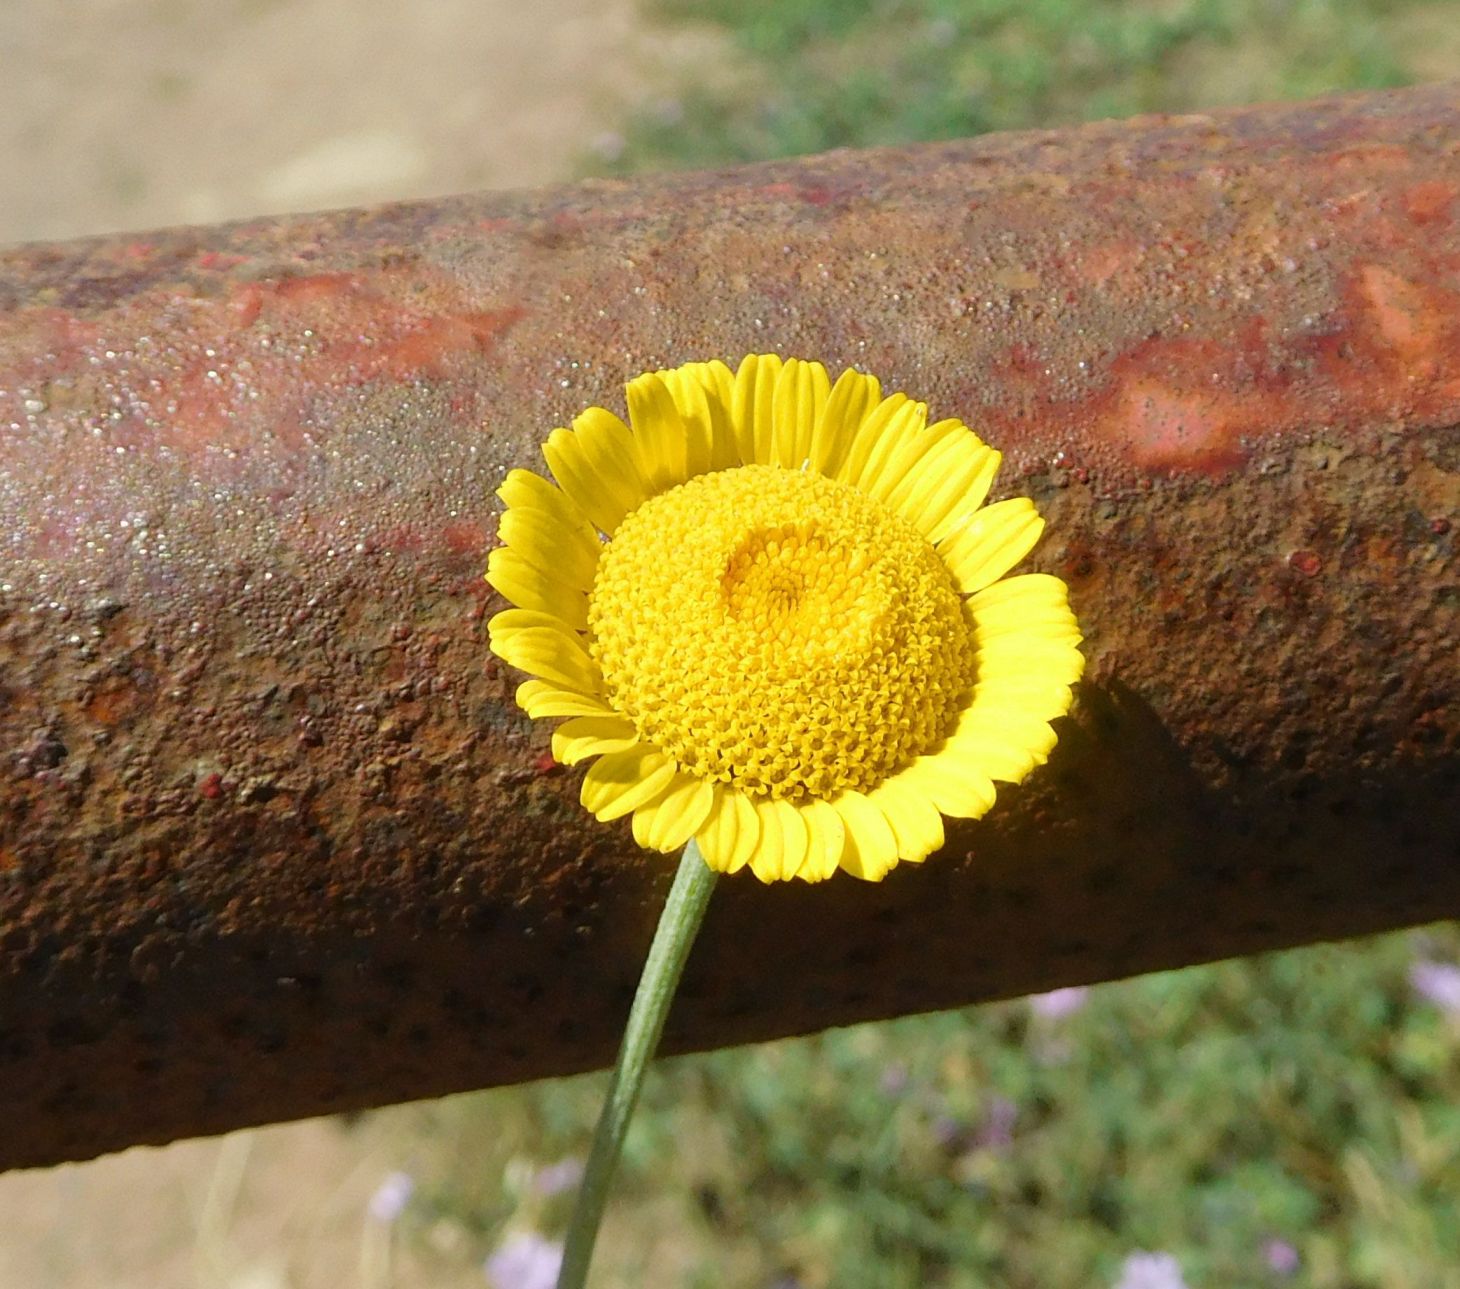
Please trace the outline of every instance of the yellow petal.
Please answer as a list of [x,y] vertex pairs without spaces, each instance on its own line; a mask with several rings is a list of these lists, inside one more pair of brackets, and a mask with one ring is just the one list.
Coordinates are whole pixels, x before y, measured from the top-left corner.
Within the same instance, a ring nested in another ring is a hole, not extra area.
[[486,581],[511,603],[522,608],[549,614],[560,620],[565,629],[582,630],[587,628],[587,598],[582,591],[568,586],[506,547],[497,547],[489,553]]
[[964,594],[976,593],[999,579],[1031,551],[1045,527],[1045,522],[1029,498],[1017,497],[982,508],[964,519],[937,548],[960,590]]
[[1059,579],[1046,574],[1026,574],[1002,579],[972,595],[966,603],[972,623],[974,639],[981,647],[1009,634],[1045,643],[1071,645],[1080,640],[1078,623],[1069,605],[1066,587]]
[[615,714],[612,708],[598,697],[583,694],[560,688],[540,679],[530,679],[519,685],[515,696],[518,706],[533,719],[572,716],[606,716]]
[[807,826],[809,841],[807,856],[795,876],[809,882],[818,882],[830,878],[840,866],[845,849],[846,829],[842,816],[825,800],[813,799],[801,804],[798,808]]
[[830,391],[812,436],[809,457],[812,468],[829,477],[838,477],[859,428],[866,416],[881,400],[880,384],[876,378],[848,369],[843,371]]
[[[959,765],[976,767],[978,773],[990,779],[1014,783],[1022,781],[1035,766],[1043,763],[1054,740],[1051,732],[1041,755],[1014,731],[983,728],[973,729],[959,737],[951,738],[938,754],[953,757]],[[1041,727],[1049,731],[1047,723]]]
[[738,451],[743,462],[769,464],[769,452],[763,456],[758,453],[762,442],[769,449],[773,422],[775,388],[783,363],[777,355],[748,355],[742,362],[736,374],[732,402],[731,415]]
[[934,456],[945,441],[969,433],[958,420],[948,419],[924,427],[916,433],[904,433],[891,439],[889,452],[874,474],[864,478],[865,491],[890,505],[892,497],[908,489],[912,478],[922,469],[925,462]]
[[598,667],[574,638],[557,628],[532,627],[512,630],[493,638],[492,649],[504,660],[523,671],[558,685],[584,693],[600,693],[603,688],[602,677]]
[[709,471],[729,468],[742,463],[739,457],[732,418],[735,377],[726,364],[718,360],[702,364],[693,364],[696,378],[702,382],[706,391],[711,420],[711,439]]
[[992,642],[978,647],[975,656],[977,675],[985,679],[1037,680],[1071,685],[1083,675],[1085,661],[1078,649],[1065,641],[1045,641],[1037,636],[1009,633]]
[[807,819],[797,807],[785,799],[773,799],[771,806],[777,816],[781,831],[781,871],[780,880],[788,881],[796,876],[807,860],[811,844]]
[[577,717],[565,722],[554,731],[552,738],[552,756],[561,764],[574,765],[592,756],[625,751],[633,747],[640,741],[638,733],[632,722],[621,716],[590,715]]
[[896,490],[887,503],[931,542],[940,542],[966,517],[982,505],[1004,458],[968,430],[967,434],[949,436],[929,453],[919,469],[903,481],[905,490]]
[[[941,540],[963,517],[977,509],[986,497],[999,468],[1001,455],[984,444],[964,426],[961,433],[943,434],[905,475],[888,496],[886,503],[910,522],[933,543]],[[929,435],[945,423],[929,428]]]
[[1045,764],[1057,741],[1057,736],[1048,722],[1028,714],[975,708],[939,753],[956,759],[962,765],[976,768],[979,773],[991,779],[1012,783],[1021,782],[1036,767]]
[[896,838],[885,815],[867,795],[854,791],[845,791],[830,803],[841,816],[846,827],[846,841],[841,863],[843,868],[855,877],[871,881],[880,881],[897,862],[898,850]]
[[[627,399],[630,422],[651,494],[656,495],[686,481],[689,476],[686,423],[663,379],[656,373],[645,373],[627,384]],[[708,442],[700,445],[701,455],[708,457]]]
[[[707,363],[690,363],[675,369],[657,372],[670,394],[684,427],[686,478],[692,478],[718,467],[713,465],[715,442],[714,409],[712,405],[713,387],[706,373],[700,370],[712,366]],[[722,415],[727,427],[729,418]]]
[[1040,603],[1068,607],[1067,588],[1061,580],[1049,574],[1033,573],[1005,579],[984,589],[970,599],[969,604],[973,610],[988,609],[1017,603],[1025,605]]
[[782,873],[782,856],[783,844],[781,820],[769,799],[760,798],[752,802],[759,824],[759,841],[750,858],[750,866],[755,876],[765,884],[780,880]]
[[489,641],[495,649],[496,640],[525,628],[535,628],[563,630],[564,626],[561,620],[554,615],[538,611],[511,607],[496,614],[488,622]]
[[713,806],[696,839],[710,868],[716,872],[735,873],[745,866],[759,843],[759,817],[749,799],[733,788],[721,787],[717,804]]
[[878,806],[886,817],[896,839],[899,859],[918,863],[943,846],[945,838],[942,816],[932,801],[912,786],[893,776],[868,794],[873,803]]
[[513,469],[506,476],[496,492],[509,509],[519,507],[547,511],[566,527],[596,542],[597,534],[585,515],[573,501],[560,489],[534,472],[522,469]]
[[642,847],[662,852],[667,852],[680,849],[704,822],[715,802],[717,788],[709,781],[680,771],[658,798],[637,808],[634,814],[632,827],[636,842]]
[[1072,704],[1072,689],[1067,681],[1041,673],[1033,674],[996,675],[986,679],[982,673],[973,691],[971,706],[976,706],[982,702],[1022,710],[1045,720],[1050,720],[1067,712]]
[[635,748],[602,756],[592,764],[585,775],[580,797],[582,804],[603,823],[619,818],[658,796],[675,776],[677,768],[671,757],[641,742]]
[[905,394],[895,392],[869,413],[860,426],[837,477],[865,491],[869,490],[892,455],[908,436],[917,434],[923,430],[926,422],[926,405],[909,400]]
[[553,430],[541,450],[558,484],[600,531],[611,534],[626,514],[635,509],[650,493],[639,464],[636,448],[626,426],[605,408],[588,408],[574,420],[572,430],[561,428]]
[[792,359],[785,361],[775,384],[769,440],[765,442],[763,426],[757,428],[757,457],[763,452],[771,463],[798,470],[808,458],[813,435],[830,391],[829,377],[822,363]]
[[555,516],[547,511],[528,507],[515,507],[505,512],[499,522],[499,537],[504,544],[538,566],[561,570],[561,580],[587,591],[591,589],[602,547],[596,535],[586,524],[577,529],[567,527]]
[[909,788],[917,790],[929,799],[942,814],[957,818],[981,818],[992,806],[995,799],[995,790],[989,778],[956,757],[934,754],[919,757],[897,776]]

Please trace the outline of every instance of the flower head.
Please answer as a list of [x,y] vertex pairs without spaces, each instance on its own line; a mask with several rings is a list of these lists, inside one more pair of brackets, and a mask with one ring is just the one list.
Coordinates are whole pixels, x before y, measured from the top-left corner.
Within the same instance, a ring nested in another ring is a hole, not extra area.
[[1121,1275],[1115,1289],[1187,1289],[1179,1263],[1175,1257],[1167,1253],[1141,1251],[1129,1255],[1122,1264]]
[[542,450],[557,486],[526,470],[510,471],[498,493],[507,505],[486,577],[512,605],[489,624],[493,651],[531,676],[516,697],[531,717],[568,717],[553,735],[553,756],[568,765],[596,756],[583,781],[582,803],[602,821],[630,815],[639,844],[667,852],[695,837],[710,867],[730,873],[748,865],[761,880],[823,880],[839,868],[878,881],[900,860],[918,862],[944,844],[942,816],[980,818],[995,802],[994,781],[1017,782],[1046,759],[1084,663],[1064,584],[1050,575],[1004,576],[1034,546],[1044,522],[1024,497],[983,506],[1001,457],[956,419],[927,424],[927,408],[899,393],[883,399],[877,379],[848,370],[833,385],[820,363],[751,355],[734,374],[718,360],[642,375],[627,385],[629,423],[598,407],[550,434]]
[[404,1211],[415,1190],[415,1182],[409,1174],[401,1171],[392,1171],[386,1175],[368,1202],[367,1212],[374,1221],[385,1224],[396,1221]]
[[494,1289],[552,1289],[558,1278],[563,1259],[563,1247],[560,1242],[548,1240],[534,1232],[524,1231],[510,1236],[486,1261],[484,1269],[488,1281]]
[[1082,1010],[1088,1001],[1089,991],[1086,986],[1069,986],[1029,996],[1027,1001],[1034,1014],[1042,1019],[1053,1022],[1065,1020]]
[[1421,960],[1412,965],[1409,975],[1410,982],[1416,993],[1445,1013],[1460,1018],[1460,966],[1441,962]]

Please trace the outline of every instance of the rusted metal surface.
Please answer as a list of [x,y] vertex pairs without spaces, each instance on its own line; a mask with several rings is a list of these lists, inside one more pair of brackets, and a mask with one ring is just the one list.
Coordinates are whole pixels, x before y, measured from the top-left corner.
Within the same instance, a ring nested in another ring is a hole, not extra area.
[[609,1059],[672,864],[635,851],[626,826],[598,827],[575,806],[576,775],[548,769],[546,737],[510,705],[513,681],[482,646],[496,483],[555,425],[643,368],[764,349],[860,365],[981,427],[1008,455],[1001,491],[1035,495],[1051,520],[1033,564],[1066,576],[1089,636],[1090,672],[1052,763],[980,824],[952,826],[946,852],[883,883],[765,889],[747,878],[722,882],[670,1033],[673,1049],[754,1039],[1460,914],[1456,521],[1460,452],[1460,91],[1453,87],[812,160],[727,172],[438,202],[12,250],[0,263],[0,1099],[0,1166],[39,1164],[182,1135],[592,1067]]

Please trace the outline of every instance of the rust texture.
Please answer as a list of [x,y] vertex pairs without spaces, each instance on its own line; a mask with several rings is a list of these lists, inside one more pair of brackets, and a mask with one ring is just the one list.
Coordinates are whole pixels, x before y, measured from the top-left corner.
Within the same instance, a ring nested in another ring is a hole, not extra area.
[[609,1060],[673,863],[635,850],[626,825],[594,825],[510,697],[515,682],[482,645],[497,482],[509,466],[538,464],[536,443],[585,403],[621,404],[621,381],[644,368],[765,349],[861,366],[978,427],[1008,454],[999,492],[1034,495],[1051,521],[1033,564],[1066,577],[1089,636],[1090,671],[1052,762],[979,824],[953,825],[945,853],[880,883],[764,889],[747,876],[721,884],[669,1033],[674,1050],[755,1039],[1460,915],[1456,527],[1460,450],[1460,89],[1449,86],[1180,119],[1154,119],[748,168],[10,249],[0,268],[0,1166],[36,1165],[185,1135],[595,1067]]

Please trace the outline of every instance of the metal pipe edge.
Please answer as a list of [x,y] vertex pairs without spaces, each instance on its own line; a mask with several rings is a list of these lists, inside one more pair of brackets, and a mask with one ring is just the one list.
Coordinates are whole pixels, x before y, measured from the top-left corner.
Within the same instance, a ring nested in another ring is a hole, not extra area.
[[1089,670],[1051,762],[978,824],[953,824],[945,852],[872,886],[843,877],[817,888],[722,882],[667,1033],[669,1051],[739,1043],[1460,915],[1460,724],[1455,527],[1460,466],[1460,90],[1452,85],[674,175],[13,248],[0,253],[0,1115],[0,1167],[37,1166],[173,1138],[589,1069],[609,1060],[673,865],[587,817],[483,642],[497,482],[582,405],[619,406],[626,377],[693,358],[773,351],[861,367],[972,424],[1007,455],[996,495],[1032,494],[1050,520],[1030,565],[1065,577],[1088,636]]

